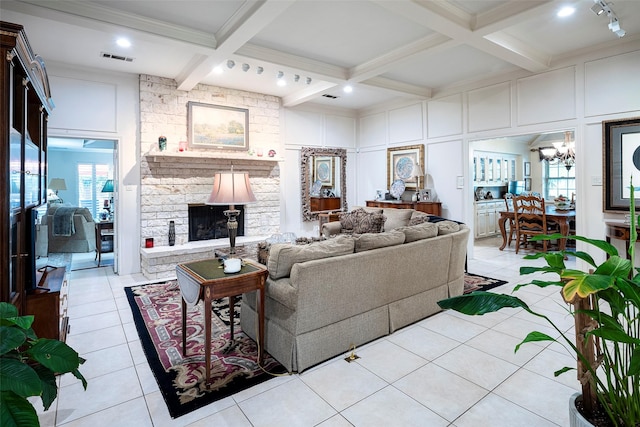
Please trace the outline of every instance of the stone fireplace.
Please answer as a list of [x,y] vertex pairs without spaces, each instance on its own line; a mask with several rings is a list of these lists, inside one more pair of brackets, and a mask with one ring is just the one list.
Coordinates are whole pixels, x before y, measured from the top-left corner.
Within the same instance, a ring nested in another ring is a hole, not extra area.
[[[248,172],[252,189],[258,201],[244,206],[244,236],[237,238],[236,245],[260,241],[271,235],[279,232],[280,218],[280,165],[283,151],[280,140],[280,121],[281,99],[273,96],[201,84],[189,91],[179,90],[175,80],[156,76],[140,75],[140,252],[142,273],[149,279],[175,277],[175,267],[178,263],[214,257],[215,248],[228,247],[228,238],[195,241],[189,239],[189,205],[203,205],[212,190],[214,173],[222,171],[230,171],[232,164],[236,172]],[[276,157],[252,155],[247,151],[228,151],[189,146],[186,151],[179,151],[179,141],[187,141],[188,129],[187,104],[191,101],[207,104],[245,108],[249,111],[248,130],[249,148],[266,153],[273,149],[277,153]],[[175,221],[175,246],[168,245],[169,221]],[[159,151],[158,138],[161,134],[167,138],[166,151]],[[154,248],[145,248],[145,238],[154,238]]]
[[[279,166],[277,160],[216,158],[211,155],[188,153],[147,153],[142,160],[143,172],[141,180],[141,269],[144,276],[151,279],[175,277],[175,264],[201,259],[214,258],[216,248],[228,247],[229,243],[226,227],[226,218],[222,212],[227,206],[210,206],[204,204],[213,186],[213,177],[216,172],[230,170],[232,163],[235,171],[249,172],[251,187],[258,201],[244,206],[242,217],[238,219],[242,226],[244,235],[237,238],[236,245],[258,242],[279,231],[280,213],[280,187]],[[190,240],[189,207],[201,207],[204,211],[204,222],[200,223],[201,233],[218,237],[204,240]],[[176,236],[174,247],[168,244],[168,221],[174,221]],[[154,239],[154,248],[144,248],[144,240],[150,237]],[[209,208],[218,208],[220,218],[214,219]]]

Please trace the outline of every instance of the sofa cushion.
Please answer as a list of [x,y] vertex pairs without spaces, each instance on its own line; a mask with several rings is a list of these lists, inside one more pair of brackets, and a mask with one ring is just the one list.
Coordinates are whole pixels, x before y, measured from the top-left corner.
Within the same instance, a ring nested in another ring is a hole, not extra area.
[[400,209],[391,208],[387,209],[384,209],[384,214],[386,218],[384,225],[384,231],[389,231],[401,227],[408,225],[414,210],[410,209]]
[[350,236],[338,236],[331,239],[306,245],[276,244],[271,245],[268,262],[269,275],[272,279],[276,279],[289,276],[293,265],[297,263],[349,254],[354,252],[354,239]]
[[460,227],[461,226],[457,223],[453,221],[445,220],[446,221],[441,221],[436,223],[436,224],[438,228],[438,235],[442,235],[449,234],[459,231]]
[[438,235],[438,228],[436,224],[427,222],[413,226],[401,227],[396,230],[402,231],[405,236],[405,243],[409,243],[415,241],[434,237]]
[[361,207],[350,212],[341,214],[340,217],[340,221],[343,233],[350,234],[378,233],[382,231],[382,228],[385,221],[385,216],[380,213],[371,212],[367,212]]
[[379,233],[368,233],[354,236],[355,248],[355,252],[360,252],[385,247],[403,244],[405,240],[405,234],[402,232],[393,230],[389,232]]

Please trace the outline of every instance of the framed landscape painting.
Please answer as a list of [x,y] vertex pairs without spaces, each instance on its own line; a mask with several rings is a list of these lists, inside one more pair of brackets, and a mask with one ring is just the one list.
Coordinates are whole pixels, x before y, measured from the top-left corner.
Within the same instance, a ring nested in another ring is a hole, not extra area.
[[407,146],[390,148],[387,149],[387,176],[388,188],[390,188],[393,182],[399,179],[403,181],[406,189],[417,189],[417,179],[415,174],[417,170],[417,165],[424,165],[424,145]]
[[248,130],[249,114],[248,108],[246,109],[193,102],[188,102],[188,140],[191,147],[198,148],[207,148],[229,150],[248,150],[249,146]]

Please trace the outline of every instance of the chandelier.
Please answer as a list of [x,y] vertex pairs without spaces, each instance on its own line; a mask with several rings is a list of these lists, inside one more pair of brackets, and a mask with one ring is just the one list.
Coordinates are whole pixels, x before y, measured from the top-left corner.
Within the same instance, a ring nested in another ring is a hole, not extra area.
[[540,149],[541,158],[550,162],[557,159],[559,163],[564,164],[567,170],[571,169],[575,163],[575,141],[571,141],[572,131],[566,131],[564,137],[564,141],[560,142],[554,142],[552,147],[546,147]]

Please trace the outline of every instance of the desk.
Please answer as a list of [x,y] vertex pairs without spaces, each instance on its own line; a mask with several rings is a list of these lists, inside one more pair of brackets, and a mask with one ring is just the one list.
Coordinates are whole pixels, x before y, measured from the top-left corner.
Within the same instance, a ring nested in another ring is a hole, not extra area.
[[98,267],[100,266],[102,253],[113,252],[114,238],[114,223],[111,221],[100,221],[95,223],[96,247],[96,258],[98,262]]
[[[546,211],[547,221],[552,221],[559,224],[561,234],[565,236],[569,236],[569,221],[575,220],[575,210],[563,211],[559,211],[553,206],[546,206]],[[505,224],[508,219],[515,220],[515,213],[512,211],[501,211],[498,223],[503,240],[503,245],[498,249],[503,250],[507,244],[507,236]],[[561,239],[559,243],[559,249],[564,250],[566,246],[566,239]]]
[[210,383],[211,357],[211,301],[218,298],[229,297],[231,338],[233,342],[234,324],[234,309],[235,297],[243,293],[255,291],[259,291],[258,306],[258,347],[259,351],[258,360],[262,365],[264,352],[264,295],[265,283],[268,272],[264,266],[244,259],[241,271],[237,273],[225,274],[218,259],[208,259],[182,264],[177,264],[176,271],[182,298],[182,346],[183,356],[186,356],[186,315],[187,305],[192,306],[204,299],[205,329],[205,373],[206,383]]

